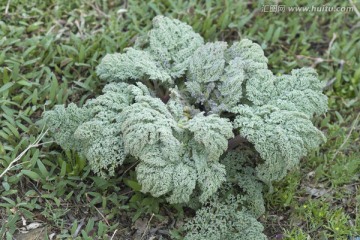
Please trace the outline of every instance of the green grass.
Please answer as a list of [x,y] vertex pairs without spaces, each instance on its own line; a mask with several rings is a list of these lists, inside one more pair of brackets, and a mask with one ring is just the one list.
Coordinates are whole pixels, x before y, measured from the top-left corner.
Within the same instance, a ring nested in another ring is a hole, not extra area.
[[[275,185],[275,191],[266,195],[268,212],[261,219],[270,238],[282,237],[286,239],[346,239],[350,236],[360,236],[360,223],[358,207],[360,203],[359,181],[360,159],[359,121],[360,101],[360,17],[354,12],[326,12],[270,13],[260,12],[264,2],[250,3],[240,3],[234,0],[194,1],[149,1],[57,0],[38,1],[14,0],[0,0],[0,173],[40,135],[42,129],[40,121],[43,110],[52,108],[56,104],[75,102],[81,105],[88,99],[99,94],[104,84],[96,77],[95,68],[106,53],[118,52],[134,43],[135,37],[144,33],[151,27],[151,19],[158,14],[172,16],[188,23],[208,41],[222,40],[230,42],[247,37],[262,45],[270,63],[269,67],[279,74],[290,72],[294,67],[313,66],[318,71],[320,79],[332,83],[326,90],[329,100],[329,113],[314,121],[327,134],[328,142],[301,162],[300,167],[289,173],[288,177]],[[11,239],[18,229],[34,222],[41,223],[46,236],[55,233],[58,238],[93,239],[97,236],[101,239],[119,239],[134,236],[150,237],[149,230],[159,226],[165,236],[169,235],[169,230],[180,227],[184,217],[192,215],[178,206],[169,206],[162,200],[141,193],[133,172],[133,166],[126,166],[118,178],[105,181],[92,175],[86,161],[72,152],[64,152],[55,144],[49,143],[31,148],[0,180],[0,239]],[[319,1],[282,1],[283,6],[323,6],[325,2]],[[349,2],[340,3],[334,0],[326,2],[328,6],[350,6]],[[46,134],[42,142],[51,141]],[[172,231],[174,237],[182,232]],[[353,1],[359,10],[359,2]]]

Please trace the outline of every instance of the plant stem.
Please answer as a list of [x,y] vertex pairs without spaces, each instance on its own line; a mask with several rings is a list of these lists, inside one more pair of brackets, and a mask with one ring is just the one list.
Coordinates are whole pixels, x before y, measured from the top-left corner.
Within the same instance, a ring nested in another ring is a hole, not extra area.
[[228,141],[228,147],[227,151],[233,150],[234,149],[241,145],[241,144],[246,143],[249,141],[245,138],[239,135],[238,135],[233,138],[229,140]]

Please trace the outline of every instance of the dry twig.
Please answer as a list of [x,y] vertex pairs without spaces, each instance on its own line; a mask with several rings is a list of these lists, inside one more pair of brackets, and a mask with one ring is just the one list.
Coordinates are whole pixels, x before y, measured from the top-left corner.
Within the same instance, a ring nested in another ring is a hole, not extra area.
[[40,134],[34,142],[34,143],[31,144],[22,152],[13,160],[10,163],[4,171],[0,174],[0,178],[2,178],[6,173],[7,172],[12,168],[14,163],[18,162],[31,148],[35,148],[45,144],[51,143],[54,141],[52,141],[41,143],[40,142],[44,136],[45,136],[48,131],[49,130],[44,131],[44,128],[43,128]]

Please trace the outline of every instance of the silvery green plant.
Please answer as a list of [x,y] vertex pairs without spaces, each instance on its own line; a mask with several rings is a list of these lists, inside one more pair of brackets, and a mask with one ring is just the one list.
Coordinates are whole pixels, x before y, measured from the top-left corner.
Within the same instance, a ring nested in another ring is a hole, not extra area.
[[82,108],[72,103],[67,106],[60,105],[44,113],[44,117],[55,140],[63,149],[73,149],[84,155],[95,173],[105,178],[115,175],[125,160],[131,156],[139,162],[136,167],[137,178],[144,193],[149,193],[155,197],[165,197],[169,203],[181,203],[190,205],[203,204],[196,217],[185,225],[187,232],[186,239],[265,239],[262,226],[256,219],[264,213],[262,194],[263,187],[271,187],[271,182],[280,180],[311,150],[318,147],[326,138],[311,122],[311,117],[327,112],[327,97],[321,93],[323,86],[313,68],[303,68],[294,70],[288,75],[275,76],[267,67],[268,60],[259,45],[247,39],[235,42],[230,46],[225,42],[204,43],[204,39],[185,23],[158,15],[153,21],[153,27],[146,36],[139,38],[133,47],[125,49],[124,53],[107,54],[97,68],[97,75],[108,83],[103,90],[103,94],[94,99],[88,100]]

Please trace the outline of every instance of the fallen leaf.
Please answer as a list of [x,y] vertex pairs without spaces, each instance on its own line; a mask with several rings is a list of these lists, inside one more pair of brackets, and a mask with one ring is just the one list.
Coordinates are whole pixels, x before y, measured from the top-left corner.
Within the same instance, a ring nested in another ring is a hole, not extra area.
[[307,187],[305,188],[307,193],[312,196],[318,197],[322,196],[328,192],[326,189],[321,189],[315,188]]

